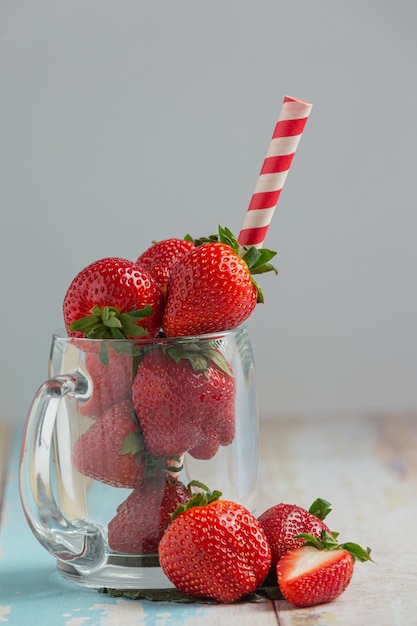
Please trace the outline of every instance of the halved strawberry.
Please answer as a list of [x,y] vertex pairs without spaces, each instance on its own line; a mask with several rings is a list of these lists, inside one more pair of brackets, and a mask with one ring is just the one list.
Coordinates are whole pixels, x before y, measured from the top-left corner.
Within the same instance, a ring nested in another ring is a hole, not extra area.
[[370,549],[365,550],[355,543],[338,544],[336,539],[337,533],[330,534],[323,531],[321,539],[304,533],[303,538],[306,542],[304,546],[288,552],[279,560],[276,567],[279,587],[283,597],[296,606],[301,607],[306,607],[328,602],[333,600],[342,594],[350,582],[353,574],[355,560],[365,561],[370,559]]
[[155,279],[165,293],[169,277],[174,267],[194,246],[193,241],[176,238],[170,238],[155,243],[142,253],[138,258],[136,262],[146,269],[151,276]]

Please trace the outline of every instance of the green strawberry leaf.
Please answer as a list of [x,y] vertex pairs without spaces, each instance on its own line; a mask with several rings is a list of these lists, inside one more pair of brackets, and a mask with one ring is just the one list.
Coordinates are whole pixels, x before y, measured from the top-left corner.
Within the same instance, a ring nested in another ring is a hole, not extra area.
[[319,519],[324,520],[327,515],[331,512],[331,503],[326,500],[319,498],[317,498],[312,504],[309,509],[309,513],[310,513]]
[[111,338],[114,339],[119,340],[124,339],[126,338],[123,332],[116,327],[109,327],[110,329]]
[[222,353],[217,350],[213,348],[205,348],[205,354],[208,360],[215,364],[218,368],[226,374],[233,377],[233,373],[231,369],[230,365],[227,360]]
[[267,249],[259,249],[254,246],[248,248],[242,258],[247,264],[251,274],[259,274],[268,272],[273,271],[278,275],[278,270],[271,264],[269,262],[277,253],[274,251]]
[[347,550],[352,556],[356,560],[363,562],[370,560],[371,561],[373,560],[370,555],[372,550],[368,547],[364,549],[356,543],[350,542],[346,543],[340,544],[340,548]]
[[146,305],[141,309],[133,310],[126,313],[122,314],[123,316],[126,315],[135,319],[136,320],[138,320],[148,316],[152,315],[153,311],[152,307],[148,306],[150,305]]
[[188,488],[190,491],[192,487],[196,487],[199,491],[195,492],[187,502],[179,505],[171,515],[172,521],[182,513],[194,507],[205,506],[221,498],[222,492],[216,490],[212,492],[206,485],[197,480],[193,480],[188,484]]
[[264,297],[263,292],[258,282],[254,279],[252,275],[251,276],[251,280],[256,289],[257,295],[257,303],[264,303]]
[[144,451],[144,443],[142,433],[139,431],[133,431],[127,435],[124,439],[121,447],[118,454],[128,454],[132,456]]
[[81,332],[86,338],[95,339],[125,339],[129,337],[142,337],[148,333],[143,327],[137,324],[140,319],[152,315],[153,311],[152,307],[147,305],[141,309],[128,312],[122,313],[115,307],[107,306],[103,308],[96,304],[90,311],[91,314],[74,321],[69,327],[69,331]]
[[104,365],[109,365],[109,354],[107,346],[107,342],[103,341],[102,341],[100,345],[99,354],[99,361]]
[[205,243],[216,242],[220,242],[227,245],[238,255],[245,261],[252,273],[263,273],[269,271],[277,272],[276,268],[268,263],[277,253],[271,250],[263,248],[258,249],[255,245],[248,248],[243,247],[244,252],[242,256],[240,250],[240,246],[236,237],[230,229],[219,225],[217,234],[214,234],[207,237],[193,238],[188,233],[183,239],[193,242],[196,247]]
[[258,261],[261,255],[260,250],[254,246],[252,246],[248,249],[245,249],[245,252],[242,258],[245,261],[249,268],[250,268],[257,264]]
[[81,318],[75,321],[69,326],[69,330],[84,333],[85,336],[88,337],[90,332],[95,330],[100,324],[100,316],[92,314]]
[[231,368],[227,360],[222,353],[212,347],[212,344],[208,342],[203,346],[193,342],[185,342],[165,347],[165,353],[177,363],[183,359],[187,360],[192,368],[196,372],[201,372],[208,377],[210,364],[211,362],[219,369],[228,375],[233,376]]
[[335,549],[339,547],[336,536],[323,530],[320,538],[317,537],[309,533],[301,533],[295,537],[298,538],[302,538],[305,540],[305,544],[316,548],[320,550],[328,550]]
[[183,237],[184,241],[188,241],[194,243],[195,247],[198,247],[206,243],[210,243],[214,242],[219,241],[219,238],[217,234],[214,234],[209,236],[205,236],[198,238],[194,238],[190,235],[188,234]]
[[235,253],[239,255],[239,244],[236,238],[230,229],[222,227],[223,226],[219,225],[219,241],[227,245],[232,248]]
[[363,562],[368,560],[372,561],[371,555],[371,549],[368,547],[365,549],[355,543],[350,542],[339,544],[337,540],[339,533],[334,532],[330,533],[324,530],[323,530],[320,538],[308,533],[301,533],[294,538],[303,538],[306,546],[311,546],[319,550],[332,550],[343,549],[349,552],[355,561],[357,560]]
[[240,246],[237,239],[229,228],[218,226],[218,234],[211,235],[207,237],[201,237],[197,239],[192,238],[189,234],[184,237],[185,240],[193,242],[196,247],[205,243],[216,242],[221,242],[227,245],[239,256],[244,260],[248,267],[251,277],[252,282],[256,289],[257,295],[257,303],[264,303],[264,296],[261,287],[253,277],[255,274],[261,274],[272,271],[278,274],[278,270],[269,262],[277,253],[274,251],[264,248],[259,248],[252,246],[248,248]]
[[102,320],[103,324],[109,328],[121,328],[122,326],[120,319],[118,317],[119,311],[113,307],[105,306],[102,312]]

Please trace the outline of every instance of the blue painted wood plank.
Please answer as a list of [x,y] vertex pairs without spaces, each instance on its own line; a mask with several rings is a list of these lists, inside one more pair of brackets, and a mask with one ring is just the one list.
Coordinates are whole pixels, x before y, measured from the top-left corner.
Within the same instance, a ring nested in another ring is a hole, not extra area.
[[201,624],[223,623],[232,626],[237,623],[241,626],[256,624],[276,625],[276,619],[272,603],[229,605],[179,604],[168,602],[135,601],[124,598],[114,598],[101,594],[97,590],[83,588],[62,579],[56,571],[55,560],[38,542],[32,535],[21,508],[18,487],[18,458],[20,442],[20,432],[14,438],[13,449],[3,505],[0,533],[0,623],[9,623],[14,626],[26,626],[32,623],[59,626],[118,626],[142,625],[173,626],[180,625],[197,626]]
[[33,623],[45,624],[52,623],[56,626],[79,626],[84,623],[93,624],[114,624],[119,617],[123,619],[123,624],[135,624],[159,615],[171,616],[165,624],[175,623],[179,617],[184,621],[201,612],[205,608],[200,605],[184,607],[170,603],[160,603],[156,604],[111,598],[92,589],[84,589],[62,579],[56,571],[54,558],[43,548],[33,536],[26,522],[20,503],[18,492],[18,460],[19,436],[15,436],[9,474],[6,485],[0,534],[0,622],[10,623],[17,626]]

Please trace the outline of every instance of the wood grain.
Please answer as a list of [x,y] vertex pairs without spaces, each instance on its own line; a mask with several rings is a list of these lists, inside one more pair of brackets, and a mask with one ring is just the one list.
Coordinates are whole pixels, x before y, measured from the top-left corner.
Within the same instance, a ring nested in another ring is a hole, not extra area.
[[379,626],[408,625],[416,623],[417,607],[417,542],[415,533],[417,512],[417,415],[340,419],[302,420],[296,419],[261,423],[261,443],[260,510],[278,501],[294,502],[308,508],[316,497],[323,497],[333,503],[333,509],[326,521],[332,530],[340,531],[340,541],[355,541],[364,546],[370,546],[375,563],[356,564],[353,580],[343,595],[335,602],[303,610],[297,609],[282,601],[275,603],[280,626],[306,626],[314,625],[363,626],[373,623]]
[[[415,531],[417,515],[417,415],[394,415],[390,416],[355,416],[347,418],[299,419],[293,418],[260,422],[260,466],[259,513],[281,501],[296,503],[307,508],[317,496],[329,500],[334,507],[326,521],[333,530],[339,531],[341,541],[354,541],[372,548],[374,563],[357,563],[352,581],[344,594],[334,602],[305,609],[298,609],[284,601],[219,605],[178,605],[145,601],[132,601],[124,598],[110,599],[69,584],[65,588],[65,606],[62,605],[63,584],[54,572],[53,558],[40,547],[27,530],[18,502],[17,478],[14,471],[8,474],[7,511],[0,537],[4,536],[0,566],[0,621],[23,625],[36,612],[40,624],[46,615],[51,621],[68,626],[83,622],[102,625],[122,623],[126,626],[141,624],[187,625],[198,626],[214,625],[247,626],[367,626],[371,623],[380,626],[410,626],[417,623],[417,535]],[[0,425],[1,478],[5,478],[4,463],[10,451],[11,429]]]

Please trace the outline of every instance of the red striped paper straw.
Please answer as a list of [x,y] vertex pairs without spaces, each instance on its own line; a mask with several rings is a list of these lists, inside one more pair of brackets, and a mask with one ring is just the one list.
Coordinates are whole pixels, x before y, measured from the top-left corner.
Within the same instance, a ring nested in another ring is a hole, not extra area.
[[254,246],[261,247],[264,241],[281,192],[308,118],[312,108],[312,104],[289,96],[285,96],[276,126],[251,199],[238,239],[240,245],[246,247]]

